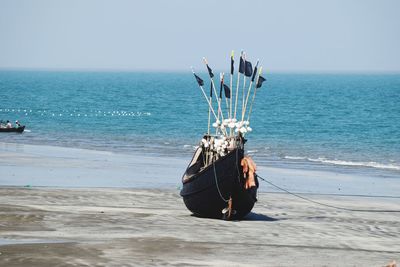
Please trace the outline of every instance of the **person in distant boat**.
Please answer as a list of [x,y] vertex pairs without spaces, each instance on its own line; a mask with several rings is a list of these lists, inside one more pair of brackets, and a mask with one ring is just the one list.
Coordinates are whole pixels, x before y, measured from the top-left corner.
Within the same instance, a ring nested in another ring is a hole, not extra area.
[[21,125],[18,120],[14,123],[16,124],[16,128],[22,127],[21,126]]
[[10,121],[8,119],[6,123],[6,128],[12,128],[12,125]]

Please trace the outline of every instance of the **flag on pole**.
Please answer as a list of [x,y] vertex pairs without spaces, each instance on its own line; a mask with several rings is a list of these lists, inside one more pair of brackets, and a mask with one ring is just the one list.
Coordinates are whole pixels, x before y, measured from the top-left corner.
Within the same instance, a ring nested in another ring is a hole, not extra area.
[[219,98],[222,99],[222,95],[223,83],[223,78],[221,75],[220,89]]
[[195,74],[194,75],[199,86],[203,86],[204,85],[204,81],[198,76]]
[[210,98],[212,98],[213,94],[213,87],[211,82],[210,84]]
[[254,82],[256,74],[257,74],[257,72],[258,60],[257,63],[254,69],[253,74],[251,81]]
[[231,59],[231,72],[230,72],[232,76],[234,72],[234,53],[232,50]]
[[247,61],[245,61],[245,76],[250,77],[252,76],[253,72],[253,70],[251,62]]
[[213,78],[214,76],[214,75],[211,68],[207,65],[209,64],[206,65],[210,78]]
[[260,88],[261,87],[263,82],[267,80],[266,79],[260,75],[258,79],[258,81],[256,87],[256,88]]
[[227,85],[223,84],[225,95],[226,98],[230,99],[231,95],[230,93],[230,89]]
[[240,59],[239,68],[239,73],[242,73],[243,74],[245,70],[243,69],[245,69],[243,57],[241,55]]

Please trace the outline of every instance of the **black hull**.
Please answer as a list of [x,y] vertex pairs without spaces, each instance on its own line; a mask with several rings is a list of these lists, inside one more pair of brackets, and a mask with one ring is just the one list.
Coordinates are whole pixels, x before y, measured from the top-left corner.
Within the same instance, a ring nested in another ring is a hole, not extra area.
[[0,128],[0,132],[11,132],[22,133],[24,131],[25,127],[26,126],[21,126],[23,127],[13,128]]
[[[256,201],[256,196],[257,188],[255,187],[249,190],[244,190],[242,171],[240,162],[244,155],[243,149],[236,149],[227,155],[219,159],[209,166],[192,176],[188,179],[183,181],[183,187],[180,193],[187,208],[195,215],[200,217],[204,217],[222,219],[224,218],[222,211],[228,205],[226,201],[231,197],[233,214],[230,219],[240,219],[247,215],[252,209]],[[189,173],[189,167],[185,174]],[[218,187],[216,183],[218,181]]]

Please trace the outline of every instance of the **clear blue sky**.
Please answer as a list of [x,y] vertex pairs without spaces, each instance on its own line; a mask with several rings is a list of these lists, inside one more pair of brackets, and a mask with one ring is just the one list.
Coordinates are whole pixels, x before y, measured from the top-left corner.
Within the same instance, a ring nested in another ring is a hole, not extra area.
[[301,0],[266,1],[160,0],[123,1],[119,0],[102,1],[92,0],[0,0],[0,68],[93,69],[154,70],[189,70],[189,66],[201,67],[201,57],[206,56],[215,69],[228,69],[229,55],[233,48],[237,53],[242,49],[246,50],[250,60],[261,59],[265,69],[272,71],[322,72],[333,71],[400,72],[400,1],[394,0]]

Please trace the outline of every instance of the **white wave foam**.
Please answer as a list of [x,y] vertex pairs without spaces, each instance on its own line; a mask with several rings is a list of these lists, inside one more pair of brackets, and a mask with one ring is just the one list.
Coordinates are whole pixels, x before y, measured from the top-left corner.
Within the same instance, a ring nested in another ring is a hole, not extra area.
[[286,159],[295,160],[305,160],[308,158],[302,157],[288,156],[283,157]]
[[375,162],[358,162],[341,160],[333,159],[335,160],[324,158],[325,157],[313,158],[300,157],[290,156],[286,156],[283,158],[293,160],[306,160],[312,162],[316,162],[330,164],[344,166],[366,167],[370,167],[379,169],[394,170],[400,170],[400,166],[395,164],[386,164]]

